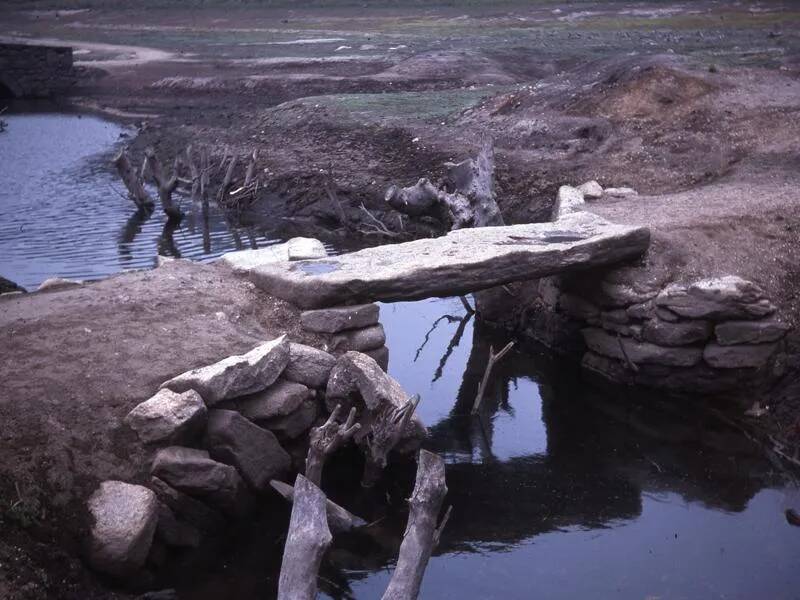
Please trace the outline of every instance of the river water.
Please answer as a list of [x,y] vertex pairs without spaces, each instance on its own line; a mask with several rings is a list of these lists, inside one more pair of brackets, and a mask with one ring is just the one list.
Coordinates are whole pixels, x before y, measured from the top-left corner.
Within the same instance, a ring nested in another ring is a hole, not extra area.
[[[580,373],[535,348],[514,349],[497,367],[478,418],[468,415],[492,344],[497,349],[508,341],[480,328],[456,298],[382,305],[382,317],[391,353],[389,371],[410,392],[423,396],[418,413],[432,432],[426,446],[445,457],[452,517],[426,572],[421,598],[486,599],[500,598],[739,599],[800,599],[800,530],[786,523],[784,509],[800,507],[800,497],[758,450],[705,409],[690,404],[662,404],[652,397],[603,393],[582,382]],[[153,266],[157,252],[207,260],[242,244],[242,237],[261,246],[277,239],[266,226],[234,227],[216,212],[205,221],[188,206],[189,216],[171,239],[164,239],[164,219],[157,213],[147,220],[136,219],[107,163],[124,130],[97,117],[40,113],[9,116],[9,130],[0,136],[0,274],[30,288],[52,275],[93,279],[123,270]],[[406,498],[413,480],[413,465],[397,465],[376,489],[364,492],[358,485],[359,472],[346,455],[326,469],[323,486],[333,499],[374,524],[364,531],[336,537],[320,571],[322,598],[379,599],[388,581],[406,521]],[[289,509],[276,499],[266,499],[265,516],[231,533],[229,540],[177,563],[163,583],[177,588],[182,599],[261,599],[274,597]]]
[[57,112],[46,106],[25,104],[25,111],[2,115],[9,127],[0,136],[0,237],[0,275],[28,289],[34,289],[45,279],[56,276],[79,279],[97,279],[122,271],[154,267],[157,254],[208,261],[230,250],[259,247],[282,241],[273,231],[272,224],[258,220],[232,223],[213,205],[206,214],[185,197],[181,204],[187,215],[175,231],[168,228],[162,210],[157,210],[148,218],[142,218],[125,194],[123,185],[109,165],[115,151],[133,132],[95,116]]

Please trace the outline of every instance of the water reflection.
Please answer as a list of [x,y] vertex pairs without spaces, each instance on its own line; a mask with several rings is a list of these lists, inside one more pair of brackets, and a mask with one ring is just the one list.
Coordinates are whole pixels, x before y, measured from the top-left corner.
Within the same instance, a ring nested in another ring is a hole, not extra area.
[[[187,196],[179,198],[186,216],[179,226],[169,225],[161,210],[149,215],[137,213],[109,164],[114,151],[127,133],[123,127],[96,117],[77,114],[45,112],[17,112],[4,117],[9,123],[8,129],[0,135],[0,254],[0,274],[28,288],[34,288],[46,278],[56,276],[81,279],[97,279],[125,270],[154,267],[157,254],[208,261],[230,250],[262,247],[286,239],[279,231],[281,223],[274,214],[247,213],[234,220],[214,206],[195,205]],[[30,106],[14,106],[24,110]]]

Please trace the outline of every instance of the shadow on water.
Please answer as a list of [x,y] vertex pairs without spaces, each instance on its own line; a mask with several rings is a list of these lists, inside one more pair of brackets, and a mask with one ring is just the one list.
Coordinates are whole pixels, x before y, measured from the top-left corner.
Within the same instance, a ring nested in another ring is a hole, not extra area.
[[[469,415],[491,346],[499,348],[508,341],[481,328],[455,298],[383,305],[381,318],[391,351],[390,371],[407,390],[424,396],[418,412],[431,430],[427,447],[443,455],[447,462],[448,501],[454,511],[425,577],[421,598],[795,598],[800,585],[800,532],[786,523],[783,514],[791,490],[758,449],[703,408],[689,403],[677,405],[646,396],[612,397],[583,383],[576,369],[553,361],[535,348],[516,349],[497,365],[478,418]],[[324,598],[379,598],[388,581],[406,522],[406,498],[413,483],[414,465],[396,465],[376,490],[362,490],[358,484],[362,464],[357,453],[344,451],[326,469],[323,486],[331,498],[372,523],[364,532],[337,535],[319,574]],[[270,598],[275,592],[289,508],[271,503],[265,517],[231,540],[229,547],[177,575],[182,598],[209,599],[223,593],[241,598]]]

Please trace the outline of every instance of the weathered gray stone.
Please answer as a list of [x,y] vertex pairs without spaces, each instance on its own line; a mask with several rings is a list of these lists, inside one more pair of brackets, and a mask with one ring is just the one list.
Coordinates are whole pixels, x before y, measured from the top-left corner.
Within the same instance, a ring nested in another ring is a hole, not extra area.
[[669,322],[676,322],[680,320],[679,316],[670,310],[663,307],[656,307],[653,314],[660,319]]
[[662,346],[684,346],[704,342],[710,338],[712,330],[711,324],[707,321],[697,320],[674,322],[668,322],[655,318],[646,322],[643,328],[642,336],[645,341]]
[[386,341],[385,333],[382,325],[378,324],[373,326],[360,329],[342,332],[334,335],[332,341],[332,349],[340,351],[358,351],[362,352],[377,349],[383,346]]
[[776,343],[737,345],[731,345],[725,346],[710,342],[705,348],[703,355],[704,360],[712,367],[723,369],[744,368],[756,368],[764,366],[778,347]]
[[211,406],[223,400],[261,391],[274,383],[289,362],[290,350],[284,335],[273,340],[262,344],[244,355],[235,355],[211,365],[191,370],[165,382],[161,387],[170,389],[177,392],[183,392],[192,389],[200,393],[207,406]]
[[373,303],[366,304],[305,311],[300,316],[301,325],[307,330],[320,333],[336,333],[348,330],[360,329],[377,324],[379,320],[379,306]]
[[265,420],[260,422],[261,426],[268,429],[281,439],[294,439],[309,431],[313,425],[320,412],[319,407],[319,402],[314,398],[309,398],[302,403],[296,410],[285,416]]
[[229,410],[211,410],[209,414],[205,438],[205,446],[213,459],[235,467],[250,486],[260,492],[269,490],[269,480],[289,470],[290,457],[283,449],[273,433],[254,424],[237,412]]
[[320,241],[313,238],[305,238],[299,237],[291,239],[287,242],[253,250],[244,250],[225,253],[220,257],[220,261],[230,266],[236,271],[245,273],[259,266],[276,262],[286,262],[292,260],[298,260],[322,258],[328,255],[324,246]]
[[335,357],[327,352],[306,345],[295,343],[290,343],[290,357],[289,362],[283,373],[283,377],[287,380],[305,385],[312,388],[324,388],[327,384],[329,374],[336,361]]
[[159,501],[158,520],[155,536],[167,545],[175,547],[198,547],[201,539],[201,534],[198,528],[191,524],[178,519],[168,505]]
[[162,448],[155,456],[151,469],[151,474],[177,489],[193,496],[199,497],[227,514],[235,516],[243,516],[249,512],[253,504],[245,483],[234,467],[211,459],[209,453],[205,451],[176,446]]
[[566,293],[562,293],[559,299],[559,308],[565,313],[573,318],[586,320],[592,318],[599,318],[600,310],[596,305],[589,301],[574,295]]
[[654,288],[643,285],[636,285],[621,283],[614,283],[606,281],[601,281],[601,290],[605,297],[609,300],[612,305],[622,307],[626,307],[630,305],[643,303],[655,297],[660,292],[659,288]]
[[258,421],[276,417],[285,416],[295,411],[303,401],[310,397],[312,390],[301,384],[282,380],[278,380],[274,385],[259,393],[235,401],[235,408],[244,416],[252,421]]
[[104,481],[88,500],[88,509],[93,521],[91,528],[91,537],[88,557],[91,565],[99,571],[120,577],[133,574],[145,564],[153,539],[158,519],[158,501],[154,493],[145,487],[118,481]]
[[714,320],[760,318],[773,313],[775,308],[760,287],[753,283],[736,276],[727,276],[700,280],[687,285],[681,284],[668,285],[656,299],[657,306],[666,308],[682,317]]
[[201,430],[205,423],[207,411],[205,404],[199,394],[193,390],[187,391],[179,394],[168,389],[162,389],[149,399],[135,407],[125,418],[125,423],[135,431],[144,443],[166,443],[173,444],[182,442]]
[[181,520],[205,532],[216,532],[222,529],[226,522],[225,517],[220,512],[201,501],[186,494],[176,489],[157,477],[152,477],[150,481],[150,488],[154,491],[160,502],[167,506]]
[[638,192],[634,189],[629,187],[618,187],[616,188],[605,188],[603,192],[605,196],[615,198],[622,198],[626,197],[637,196]]
[[615,310],[602,311],[600,315],[600,320],[604,327],[606,323],[611,323],[623,325],[630,323],[630,318],[625,309],[613,309]]
[[628,337],[632,337],[638,340],[642,340],[642,326],[637,324],[623,324],[615,323],[612,321],[606,321],[601,324],[601,327],[606,331]]
[[383,347],[375,349],[363,351],[363,353],[372,358],[373,358],[383,371],[388,371],[390,352],[388,346],[383,346]]
[[624,361],[630,360],[633,364],[654,364],[681,367],[688,367],[699,363],[703,355],[702,348],[680,347],[665,347],[646,342],[641,342],[625,337],[617,337],[597,328],[584,328],[581,332],[589,349],[598,354]]
[[741,344],[758,344],[777,341],[784,337],[790,328],[787,324],[771,319],[758,321],[729,321],[718,324],[715,328],[715,336],[718,343],[723,346]]
[[650,236],[648,228],[616,225],[587,212],[577,212],[565,216],[556,223],[538,223],[521,225],[459,229],[441,237],[375,247],[325,259],[270,264],[254,269],[251,274],[253,281],[266,292],[307,309],[339,305],[349,302],[393,301],[465,294],[515,281],[535,279],[568,271],[612,264],[640,256],[648,248]]
[[545,277],[539,280],[537,288],[539,300],[546,306],[554,310],[558,305],[562,292],[559,285],[560,279],[557,275],[552,277]]
[[559,188],[551,217],[554,222],[568,214],[583,210],[585,206],[584,195],[579,189],[569,186],[564,185]]
[[645,320],[651,317],[654,313],[655,309],[654,301],[650,300],[648,301],[631,305],[626,310],[629,317],[634,320]]
[[602,187],[596,180],[591,180],[586,182],[578,187],[578,190],[582,192],[585,199],[600,199],[603,195],[604,191]]

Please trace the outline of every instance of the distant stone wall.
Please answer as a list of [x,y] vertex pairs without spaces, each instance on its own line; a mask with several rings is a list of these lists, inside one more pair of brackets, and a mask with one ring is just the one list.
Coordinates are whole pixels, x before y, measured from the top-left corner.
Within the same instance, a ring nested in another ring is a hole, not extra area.
[[0,44],[0,86],[7,88],[3,92],[17,98],[43,98],[65,93],[74,84],[74,77],[72,48],[66,47],[45,46],[22,44]]

